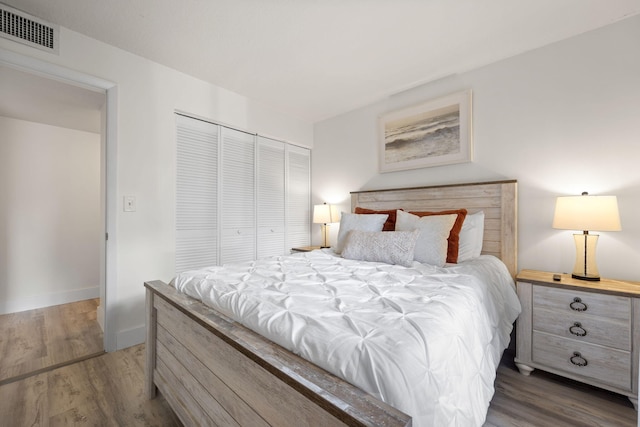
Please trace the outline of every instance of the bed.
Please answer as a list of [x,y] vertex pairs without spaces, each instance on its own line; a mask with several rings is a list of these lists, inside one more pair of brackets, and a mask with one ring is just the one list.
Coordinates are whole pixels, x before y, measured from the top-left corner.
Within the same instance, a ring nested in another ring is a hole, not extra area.
[[[415,425],[478,425],[482,423],[493,388],[496,367],[501,354],[508,342],[508,333],[519,308],[513,300],[505,318],[492,317],[492,323],[508,323],[498,332],[482,332],[479,327],[472,335],[484,340],[479,350],[474,347],[470,351],[491,373],[478,378],[478,389],[468,386],[466,392],[482,395],[472,409],[456,408],[457,402],[447,400],[451,391],[428,391],[442,397],[434,404],[437,409],[412,417],[397,407],[415,408],[393,394],[396,384],[377,377],[377,366],[384,365],[365,345],[368,363],[376,375],[350,374],[346,367],[355,363],[347,357],[341,361],[335,375],[329,372],[337,368],[323,365],[323,356],[311,363],[309,354],[354,354],[363,345],[351,336],[339,336],[332,347],[318,350],[318,344],[306,343],[305,337],[324,333],[293,326],[300,349],[272,335],[269,326],[278,323],[271,320],[262,322],[267,328],[259,333],[262,314],[254,316],[255,324],[245,321],[252,330],[233,320],[234,315],[228,306],[213,308],[199,300],[209,291],[186,289],[178,279],[175,284],[198,298],[194,298],[161,281],[147,282],[147,333],[146,394],[151,399],[160,391],[185,425],[296,425],[408,426]],[[467,272],[471,264],[495,264],[497,258],[511,283],[516,271],[516,229],[517,183],[513,181],[451,185],[394,190],[352,192],[352,209],[390,210],[401,208],[407,211],[437,211],[464,208],[471,214],[482,211],[485,215],[481,257],[476,261],[431,268],[418,265],[388,272],[388,265],[377,263],[359,263],[344,259],[329,251],[316,251],[275,260],[255,262],[244,273],[241,266],[189,274],[188,276],[229,274],[231,279],[247,274],[248,270],[267,276],[274,276],[274,263],[287,272],[298,271],[309,277],[327,276],[333,281],[348,268],[368,272],[361,274],[349,270],[349,283],[356,275],[366,282],[355,285],[381,293],[385,304],[394,306],[399,315],[398,322],[405,322],[406,308],[387,296],[397,290],[403,302],[407,293],[415,294],[415,281],[420,281],[420,289],[443,287],[427,280],[421,269],[430,269],[440,281],[447,273],[463,277],[467,282],[476,280]],[[405,275],[409,289],[387,288],[385,283],[370,283],[375,274],[393,277],[393,284]],[[464,290],[468,312],[479,311],[473,295],[479,287],[474,282],[468,286],[464,283],[454,286]],[[453,372],[450,366],[442,368],[452,384],[468,380],[459,373],[468,370],[461,361]],[[391,323],[374,315],[367,324],[377,324],[376,328],[362,332],[359,325],[353,327],[369,337],[378,334],[378,326]],[[463,335],[464,326],[452,325],[450,333]],[[290,317],[293,310],[288,307],[276,317]],[[335,350],[350,342],[354,343],[347,352]],[[237,300],[235,290],[227,292],[228,301]],[[383,384],[379,391],[371,390],[371,382]],[[317,266],[324,264],[331,265],[329,273]],[[253,306],[241,303],[250,314],[254,312]],[[445,387],[443,382],[433,382],[433,388]],[[329,287],[347,293],[349,287]],[[393,362],[382,369],[394,372]],[[349,295],[339,295],[341,301],[349,301]],[[448,322],[434,329],[449,329]],[[317,304],[313,302],[307,306],[310,313]],[[334,330],[321,323],[329,335]],[[286,289],[294,296],[298,290]],[[443,314],[449,307],[440,305]],[[429,294],[418,298],[431,299]],[[408,323],[420,323],[413,318]],[[191,283],[192,276],[184,280]]]

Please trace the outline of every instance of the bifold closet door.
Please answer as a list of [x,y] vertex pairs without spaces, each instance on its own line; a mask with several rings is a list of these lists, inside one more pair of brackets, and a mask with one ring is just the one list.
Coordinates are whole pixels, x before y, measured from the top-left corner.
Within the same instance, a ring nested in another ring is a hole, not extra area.
[[285,247],[286,176],[285,163],[285,143],[260,136],[258,137],[257,180],[257,257],[261,258],[276,255],[282,255],[288,251]]
[[287,145],[287,185],[288,189],[287,194],[287,213],[286,211],[287,225],[286,244],[288,248],[307,246],[310,244],[311,220],[311,209],[310,205],[311,195],[310,183],[311,178],[310,173],[310,150],[292,145]]
[[216,265],[218,261],[217,211],[218,195],[218,162],[219,126],[210,123],[176,114],[177,134],[176,196],[176,273],[192,269]]
[[255,135],[233,129],[221,127],[221,153],[222,157],[221,168],[221,197],[219,201],[221,217],[220,217],[222,234],[221,239],[221,255],[220,260],[222,264],[254,260],[256,256],[256,195],[255,164],[256,160],[255,151]]
[[288,253],[292,247],[308,246],[310,242],[311,217],[310,198],[310,150],[282,142],[182,115],[176,114],[177,129],[176,202],[176,272],[233,262],[251,261],[257,258]]

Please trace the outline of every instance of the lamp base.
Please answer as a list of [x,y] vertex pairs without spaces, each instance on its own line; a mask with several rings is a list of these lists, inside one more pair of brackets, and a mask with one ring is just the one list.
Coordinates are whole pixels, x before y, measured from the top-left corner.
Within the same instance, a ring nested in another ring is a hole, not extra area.
[[572,278],[589,281],[600,281],[600,278],[595,258],[596,246],[599,235],[585,233],[581,234],[573,234],[576,248],[576,260],[572,274]]
[[572,274],[572,278],[581,280],[590,281],[599,281],[601,280],[599,276],[585,276],[574,274]]
[[323,224],[322,224],[323,244],[319,247],[324,248],[328,248],[331,246],[328,246],[328,230],[329,224],[325,223]]

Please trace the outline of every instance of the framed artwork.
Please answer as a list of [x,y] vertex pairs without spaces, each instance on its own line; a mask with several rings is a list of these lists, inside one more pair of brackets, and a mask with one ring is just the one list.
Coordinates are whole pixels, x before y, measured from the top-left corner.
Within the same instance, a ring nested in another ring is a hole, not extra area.
[[379,118],[379,169],[382,173],[387,172],[468,162],[472,161],[472,137],[471,90],[466,90],[399,110],[387,113]]

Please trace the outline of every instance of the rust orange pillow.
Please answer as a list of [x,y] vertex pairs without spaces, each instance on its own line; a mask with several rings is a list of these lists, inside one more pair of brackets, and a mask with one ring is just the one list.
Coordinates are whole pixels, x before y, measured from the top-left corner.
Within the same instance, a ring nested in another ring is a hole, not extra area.
[[388,217],[383,227],[383,231],[395,231],[396,215],[396,209],[392,210],[375,210],[358,207],[356,207],[354,213],[357,214],[388,214]]
[[[459,235],[463,225],[467,213],[467,209],[456,209],[458,210],[436,211],[432,212],[428,211],[422,212],[408,212],[417,216],[444,215],[457,214],[457,217],[451,230],[448,238],[447,259],[447,263],[457,263],[458,258],[459,240]],[[394,216],[394,222],[395,220],[395,214]]]

